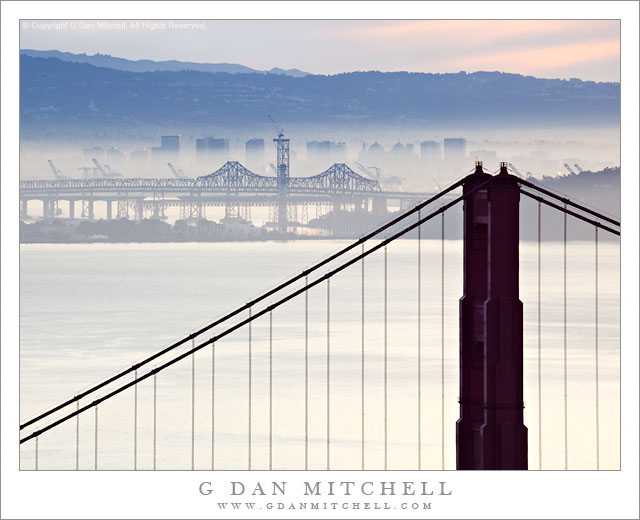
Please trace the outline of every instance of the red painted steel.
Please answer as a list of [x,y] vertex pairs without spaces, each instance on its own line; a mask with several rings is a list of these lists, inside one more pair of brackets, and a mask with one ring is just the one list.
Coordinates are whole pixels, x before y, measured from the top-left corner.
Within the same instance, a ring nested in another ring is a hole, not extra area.
[[[519,299],[519,194],[518,179],[508,174],[506,166],[503,162],[500,172],[487,187],[465,201],[464,216],[464,294],[460,301],[460,404],[461,416],[457,424],[457,469],[527,469],[527,430],[523,422],[523,324],[522,303]],[[467,178],[464,189],[469,191],[478,181],[487,179],[479,163],[475,173]]]

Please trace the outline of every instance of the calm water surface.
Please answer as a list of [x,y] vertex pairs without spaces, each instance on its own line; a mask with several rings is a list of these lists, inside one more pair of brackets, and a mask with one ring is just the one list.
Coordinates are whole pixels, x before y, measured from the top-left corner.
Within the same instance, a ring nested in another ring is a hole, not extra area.
[[[75,394],[182,337],[349,243],[340,241],[294,241],[290,242],[151,244],[21,245],[20,282],[20,411],[22,421]],[[388,469],[417,468],[417,359],[418,347],[417,240],[397,240],[388,248]],[[361,422],[362,274],[359,262],[331,280],[331,469],[359,469],[361,464]],[[595,468],[595,439],[594,244],[570,243],[568,248],[567,313],[569,467],[573,469]],[[272,311],[272,344],[273,354],[272,463],[274,469],[304,469],[304,295]],[[564,468],[563,348],[563,245],[545,242],[542,251],[542,468]],[[441,469],[441,241],[421,241],[422,468]],[[248,462],[248,331],[245,327],[216,344],[215,412],[215,468],[246,469]],[[600,244],[599,299],[600,468],[619,468],[619,245]],[[365,260],[365,462],[367,469],[381,469],[384,462],[384,357],[383,254],[381,249]],[[188,358],[157,376],[157,469],[187,469],[191,467],[191,362]],[[327,401],[326,372],[327,286],[325,282],[309,291],[309,469],[326,468]],[[462,242],[445,241],[445,468],[455,469],[455,422],[458,416],[458,300],[462,293]],[[538,420],[537,245],[521,243],[521,291],[525,321],[525,423],[529,429],[529,467],[538,469]],[[263,316],[252,325],[252,468],[263,469],[269,465],[269,316]],[[99,407],[99,469],[132,469],[133,461],[134,390],[130,389]],[[211,468],[211,376],[212,348],[208,347],[195,354],[195,468]],[[76,420],[71,420],[39,438],[39,469],[75,469]],[[153,463],[153,377],[138,385],[137,468],[150,469]],[[80,469],[94,468],[94,413],[92,409],[79,419]],[[34,445],[32,441],[21,447],[21,467],[34,468]]]

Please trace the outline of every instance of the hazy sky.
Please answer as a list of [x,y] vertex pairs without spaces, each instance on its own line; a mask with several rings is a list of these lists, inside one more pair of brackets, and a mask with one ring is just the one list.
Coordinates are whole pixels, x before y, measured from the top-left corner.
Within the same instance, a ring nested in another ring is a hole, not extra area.
[[173,28],[167,20],[162,28],[142,19],[136,28],[134,21],[124,21],[124,28],[113,19],[114,28],[100,28],[97,21],[74,21],[62,26],[46,21],[33,22],[24,20],[21,26],[21,48],[64,51],[89,54],[104,53],[131,59],[175,60],[217,63],[237,63],[259,69],[282,68],[298,68],[312,73],[329,74],[359,70],[442,72],[497,70],[541,77],[577,78],[599,81],[619,81],[620,69],[619,21],[613,20],[489,20],[485,21],[445,20],[367,21],[305,20],[279,21],[260,20],[194,21],[195,28]]

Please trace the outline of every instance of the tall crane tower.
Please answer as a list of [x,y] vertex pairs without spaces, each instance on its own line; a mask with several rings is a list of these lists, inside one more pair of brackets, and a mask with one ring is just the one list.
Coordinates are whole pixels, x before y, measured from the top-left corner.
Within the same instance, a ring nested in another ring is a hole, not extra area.
[[182,169],[177,169],[173,166],[171,162],[167,162],[168,166],[175,177],[179,179],[183,179],[187,177],[184,174]]
[[97,160],[98,159],[93,158],[92,161],[96,167],[97,171],[98,171],[105,177],[120,177],[123,175],[119,172],[118,172],[111,170],[109,166],[105,164],[104,168]]
[[377,175],[372,174],[365,166],[358,162],[356,160],[355,163],[360,170],[366,175],[372,179],[379,181],[379,172],[376,172]]
[[289,167],[289,139],[284,139],[284,129],[279,129],[272,117],[268,115],[275,128],[278,137],[273,140],[277,150],[277,164],[276,168],[277,172],[278,204],[278,227],[280,232],[285,233],[287,228],[287,190],[290,170]]
[[61,171],[55,167],[52,161],[53,160],[48,160],[48,163],[56,180],[63,180],[68,178],[64,176],[65,175],[62,175]]

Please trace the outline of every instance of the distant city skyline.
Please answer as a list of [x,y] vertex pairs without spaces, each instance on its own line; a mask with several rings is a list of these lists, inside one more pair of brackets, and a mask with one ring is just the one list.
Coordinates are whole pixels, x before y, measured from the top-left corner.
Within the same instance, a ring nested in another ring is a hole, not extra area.
[[20,35],[20,48],[92,54],[100,53],[128,59],[172,60],[208,63],[234,63],[262,70],[278,67],[285,69],[297,68],[313,74],[335,74],[360,70],[400,71],[442,73],[448,72],[494,70],[546,78],[579,78],[584,80],[616,82],[620,80],[620,23],[616,20],[268,20],[137,20],[71,21],[64,26],[60,20],[22,20]]

